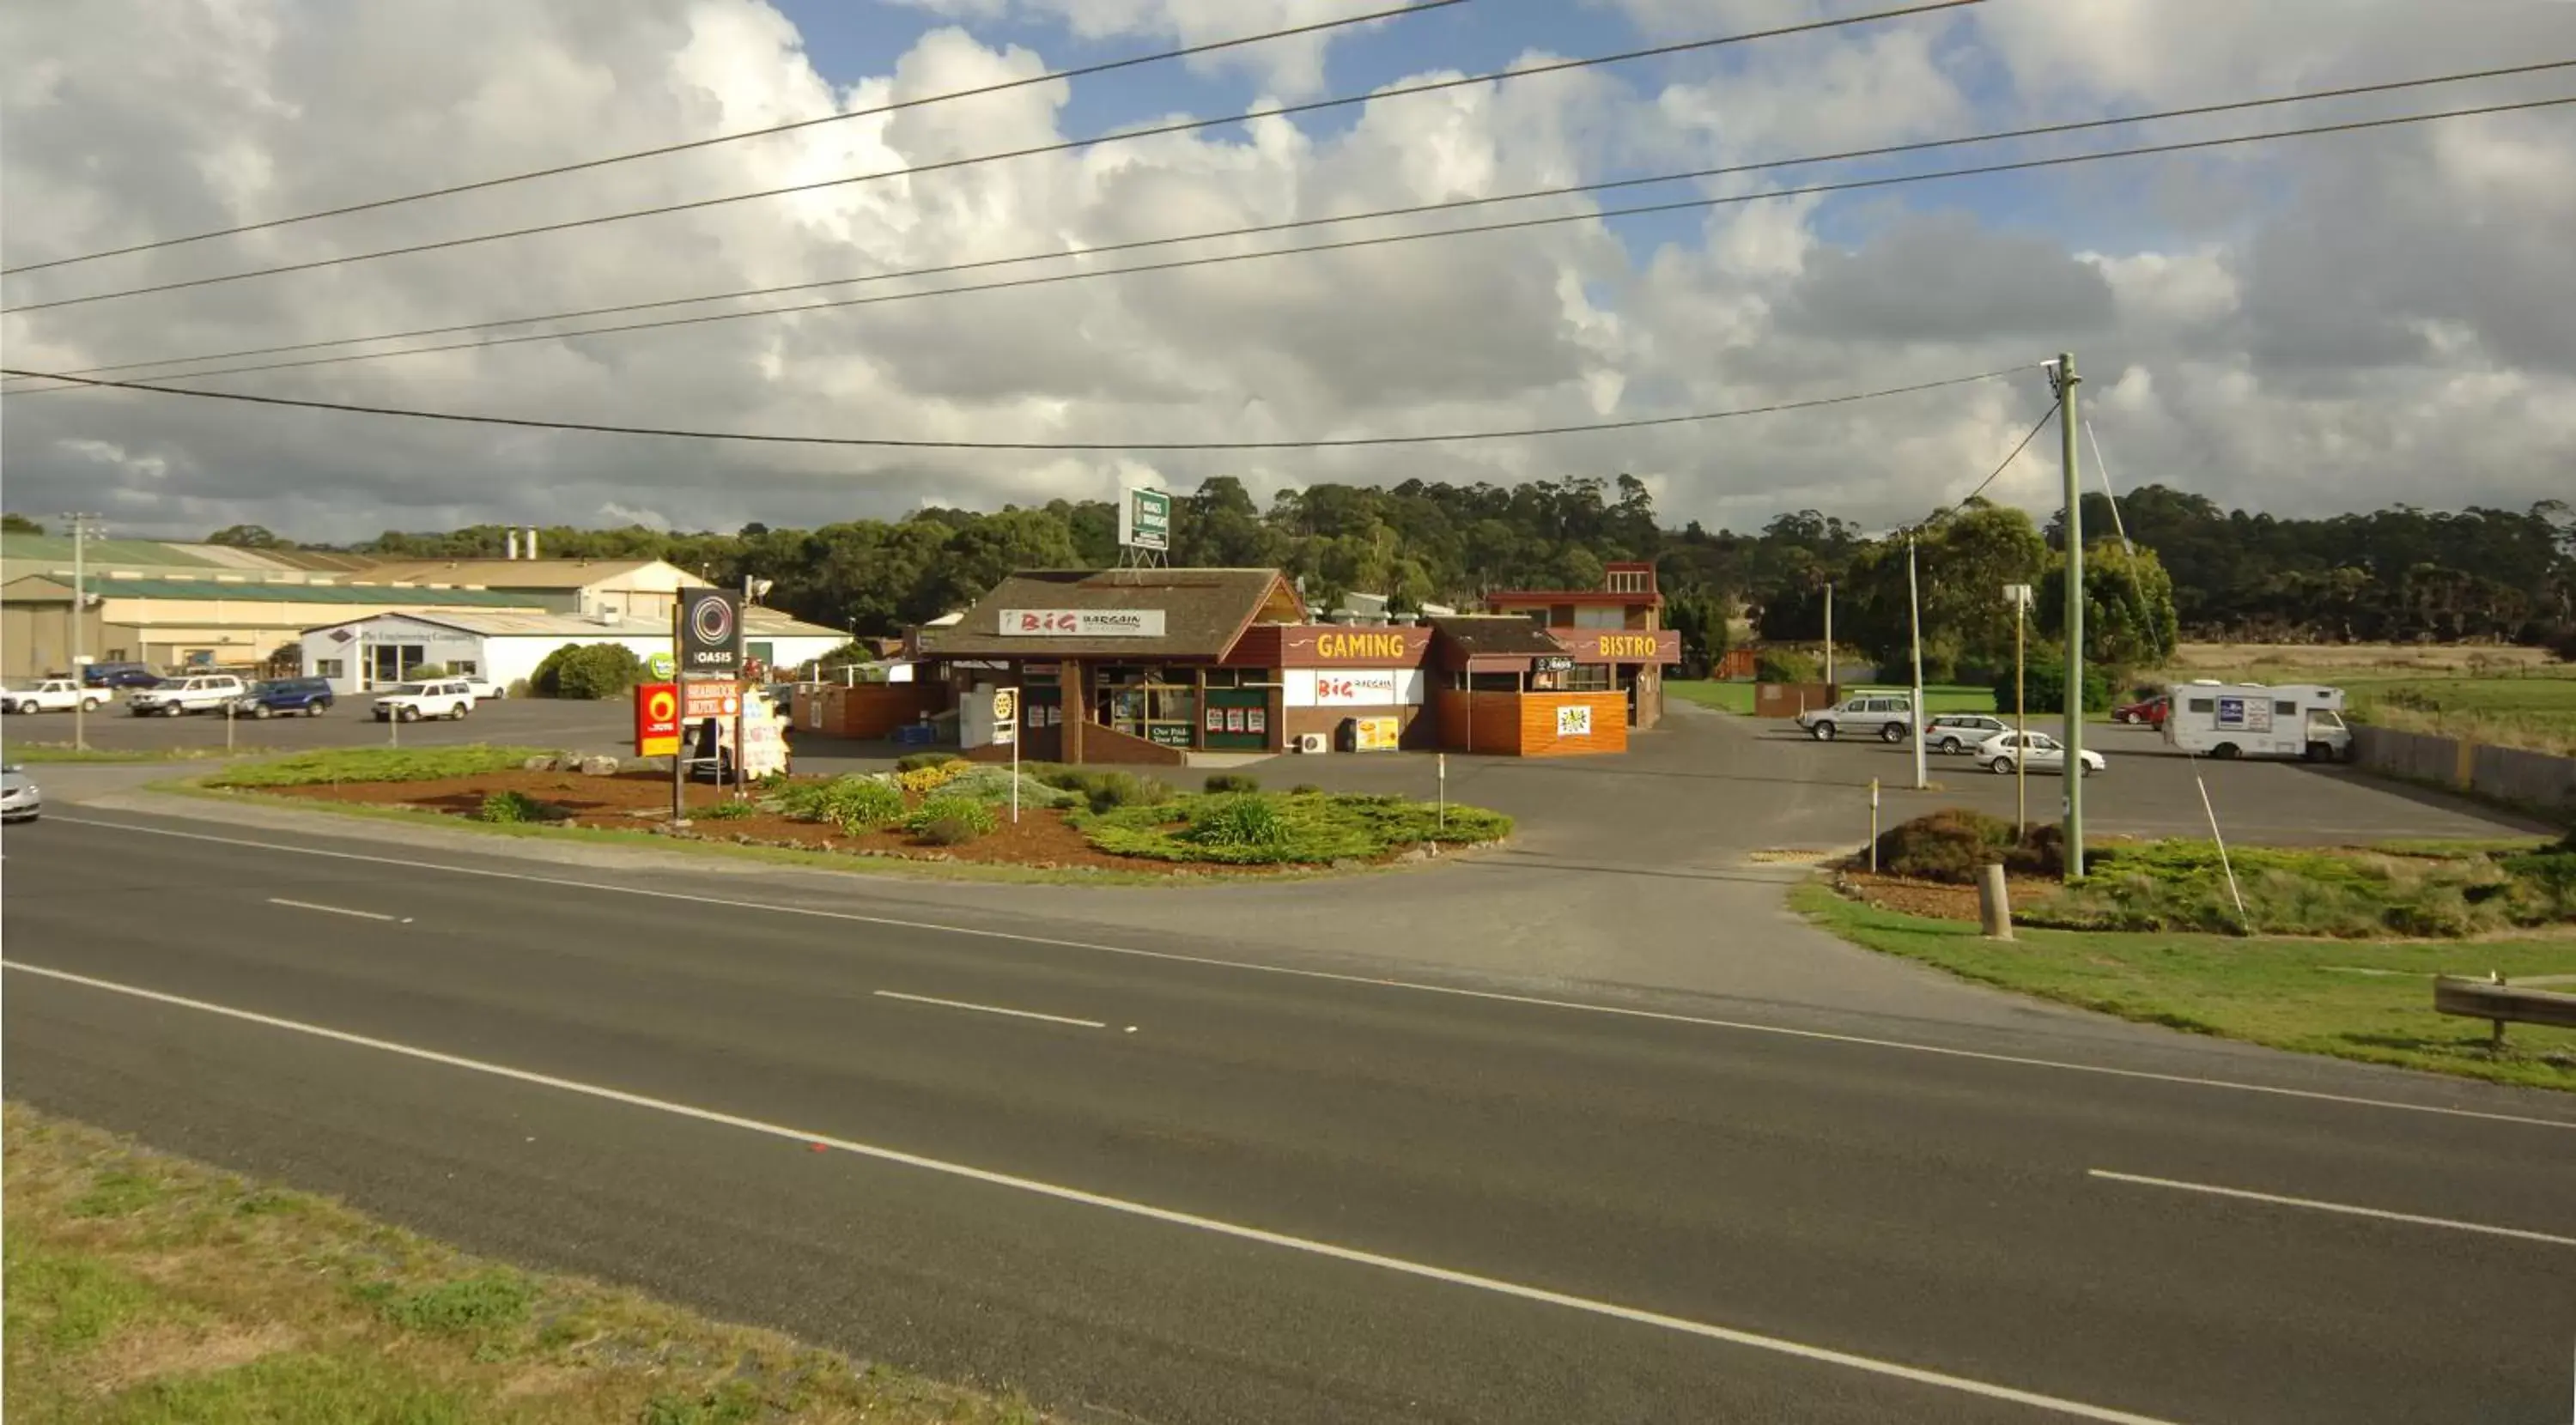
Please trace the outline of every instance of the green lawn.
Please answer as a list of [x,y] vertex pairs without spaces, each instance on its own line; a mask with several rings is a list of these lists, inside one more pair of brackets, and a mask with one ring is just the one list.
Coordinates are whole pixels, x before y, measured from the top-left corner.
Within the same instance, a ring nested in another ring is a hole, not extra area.
[[277,1425],[598,1425],[717,1425],[721,1422],[1030,1422],[1038,1417],[1022,1403],[928,1382],[763,1332],[721,1324],[622,1290],[476,1259],[313,1196],[264,1186],[12,1104],[6,1108],[5,1409],[8,1419],[88,1425],[273,1422]]
[[[1668,680],[1665,686],[1671,696],[1725,712],[1748,716],[1754,711],[1755,683],[1702,680]],[[1946,684],[1926,684],[1925,703],[1932,714],[1959,712],[1993,713],[1996,707],[1991,689],[1981,686]]]
[[2576,937],[2440,942],[2327,940],[2190,934],[2019,930],[2015,942],[1987,942],[1971,924],[1904,915],[1848,901],[1819,883],[1796,890],[1792,905],[1819,924],[1867,948],[1922,961],[1966,978],[2135,1020],[2282,1048],[2524,1085],[2576,1091],[2576,1031],[2514,1024],[2503,1055],[2489,1054],[2487,1023],[2438,1015],[2430,1009],[2433,973],[2508,977],[2576,973]]
[[86,764],[138,764],[204,760],[243,755],[259,755],[267,750],[262,748],[240,748],[228,752],[225,748],[188,746],[145,749],[78,749],[66,743],[38,743],[10,742],[0,747],[0,761],[29,765],[75,763]]

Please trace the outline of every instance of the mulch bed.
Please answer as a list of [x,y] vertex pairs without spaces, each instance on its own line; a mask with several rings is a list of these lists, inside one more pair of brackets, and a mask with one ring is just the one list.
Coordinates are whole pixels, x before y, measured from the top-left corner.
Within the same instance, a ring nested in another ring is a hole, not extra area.
[[[1900,878],[1861,871],[1844,871],[1836,879],[1844,894],[1874,907],[1916,916],[1976,923],[1980,917],[1977,887]],[[2009,904],[2017,909],[2033,906],[2060,893],[2062,886],[2056,881],[2043,878],[2010,877],[2007,882]]]
[[659,833],[697,840],[766,845],[876,857],[1016,865],[1044,869],[1099,869],[1173,876],[1265,876],[1313,870],[1299,866],[1178,863],[1103,853],[1053,809],[1023,806],[1019,823],[1012,823],[1005,804],[997,831],[959,846],[933,846],[898,828],[848,836],[827,825],[761,812],[738,818],[706,819],[702,811],[733,801],[730,791],[694,781],[684,791],[694,825],[674,834],[666,825],[671,799],[670,774],[645,772],[595,776],[566,772],[499,771],[462,777],[418,781],[323,784],[245,789],[273,795],[330,802],[410,807],[470,818],[491,794],[513,790],[569,813],[558,825]]

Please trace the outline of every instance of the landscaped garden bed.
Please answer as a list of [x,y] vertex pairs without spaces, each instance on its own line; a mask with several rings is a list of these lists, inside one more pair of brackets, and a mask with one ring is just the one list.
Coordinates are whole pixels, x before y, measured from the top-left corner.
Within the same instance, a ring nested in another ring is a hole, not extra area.
[[610,760],[514,747],[371,749],[305,754],[235,768],[206,780],[208,786],[345,807],[408,808],[488,824],[652,833],[693,840],[870,857],[1078,871],[1249,876],[1386,864],[1504,838],[1511,820],[1481,809],[1309,791],[1264,792],[1247,777],[1213,776],[1208,791],[1184,794],[1168,784],[1129,772],[1032,764],[1018,774],[1019,816],[1012,819],[1013,771],[932,756],[908,759],[891,773],[769,778],[740,791],[695,781],[684,788],[688,828],[670,825],[671,785],[667,762],[629,769]]

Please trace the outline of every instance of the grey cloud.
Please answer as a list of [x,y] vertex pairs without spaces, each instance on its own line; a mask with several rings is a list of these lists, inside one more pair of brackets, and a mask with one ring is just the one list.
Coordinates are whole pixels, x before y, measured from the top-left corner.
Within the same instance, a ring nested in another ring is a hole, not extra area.
[[1856,251],[1819,250],[1781,308],[1781,325],[1794,334],[1845,340],[1953,340],[1965,335],[2024,335],[2062,338],[2100,330],[2112,318],[2112,292],[2099,270],[2070,256],[2060,244],[2036,236],[1990,231],[1966,213],[1948,212],[1902,218]]

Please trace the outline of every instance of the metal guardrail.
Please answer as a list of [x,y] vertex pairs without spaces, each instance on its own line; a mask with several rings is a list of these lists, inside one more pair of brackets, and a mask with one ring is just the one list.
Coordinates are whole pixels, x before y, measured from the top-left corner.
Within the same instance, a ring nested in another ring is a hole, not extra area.
[[2508,984],[2500,980],[2476,980],[2437,975],[2434,985],[2434,1007],[2437,1013],[2491,1020],[2493,1027],[2492,1046],[2502,1047],[2508,1021],[2576,1029],[2576,995]]

